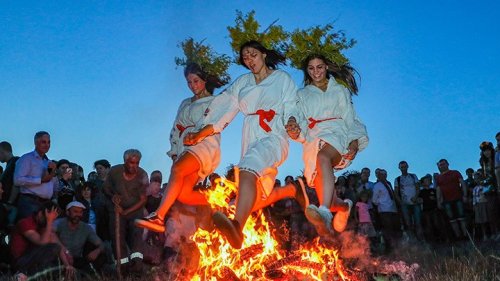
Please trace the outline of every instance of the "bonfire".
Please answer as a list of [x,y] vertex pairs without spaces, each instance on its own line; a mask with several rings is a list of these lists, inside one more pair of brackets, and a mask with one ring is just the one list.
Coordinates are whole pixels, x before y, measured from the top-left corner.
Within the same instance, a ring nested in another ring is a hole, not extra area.
[[[307,244],[301,245],[299,249],[288,253],[281,250],[277,241],[273,236],[268,222],[262,214],[255,214],[248,219],[243,231],[245,237],[242,249],[233,249],[225,239],[216,231],[208,231],[200,229],[196,232],[193,238],[198,247],[200,254],[198,270],[191,280],[268,280],[272,279],[289,280],[358,280],[344,267],[336,249],[328,248],[321,243],[318,238]],[[212,208],[225,211],[230,217],[234,217],[235,207],[228,202],[231,194],[236,193],[236,184],[226,179],[217,179],[217,187],[208,191],[207,196]]]

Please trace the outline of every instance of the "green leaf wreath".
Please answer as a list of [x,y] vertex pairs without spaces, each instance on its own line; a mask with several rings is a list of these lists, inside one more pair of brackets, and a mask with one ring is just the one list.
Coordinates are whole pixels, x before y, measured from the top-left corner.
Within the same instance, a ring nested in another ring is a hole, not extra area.
[[196,63],[208,74],[218,77],[224,84],[230,82],[230,76],[227,71],[231,63],[231,58],[225,54],[220,55],[214,52],[210,46],[203,44],[204,40],[197,42],[192,38],[188,38],[179,44],[183,51],[186,58],[175,57],[175,62],[177,66],[185,66],[191,63]]
[[235,61],[238,63],[240,47],[245,43],[252,40],[255,40],[259,42],[265,47],[279,52],[284,54],[286,51],[286,42],[288,38],[288,34],[283,30],[282,26],[276,25],[277,19],[267,28],[263,32],[259,32],[260,24],[255,18],[255,11],[251,11],[245,15],[237,9],[236,13],[235,26],[227,26],[231,40],[231,45],[235,57]]
[[333,24],[328,24],[324,26],[317,26],[306,29],[295,29],[290,35],[290,42],[286,54],[292,66],[296,68],[302,68],[303,59],[312,54],[320,54],[339,66],[346,65],[349,61],[342,53],[343,49],[348,49],[354,46],[356,42],[354,39],[348,39],[343,31],[333,31]]

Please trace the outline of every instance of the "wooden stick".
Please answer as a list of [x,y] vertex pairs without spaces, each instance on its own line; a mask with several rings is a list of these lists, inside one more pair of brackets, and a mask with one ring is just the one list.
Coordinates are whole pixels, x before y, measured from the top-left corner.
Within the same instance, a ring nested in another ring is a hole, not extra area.
[[120,207],[119,205],[121,200],[117,199],[113,201],[114,205],[115,217],[115,241],[116,266],[118,278],[118,280],[122,280],[121,263],[121,256],[120,225]]

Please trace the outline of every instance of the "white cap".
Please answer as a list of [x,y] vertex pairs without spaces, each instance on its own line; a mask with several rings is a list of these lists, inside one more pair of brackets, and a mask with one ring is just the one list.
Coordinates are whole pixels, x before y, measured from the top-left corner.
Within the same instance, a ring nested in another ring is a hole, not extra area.
[[66,207],[66,210],[68,210],[72,207],[77,207],[85,209],[87,208],[80,202],[78,201],[74,201],[70,202]]

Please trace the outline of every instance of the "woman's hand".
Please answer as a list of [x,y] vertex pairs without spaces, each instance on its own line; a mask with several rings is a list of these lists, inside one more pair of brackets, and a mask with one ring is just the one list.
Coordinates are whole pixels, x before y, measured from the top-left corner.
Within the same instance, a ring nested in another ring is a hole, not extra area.
[[285,124],[285,128],[290,138],[294,140],[298,138],[300,135],[301,130],[299,125],[297,123],[295,118],[294,117],[290,117],[286,125]]
[[187,133],[183,140],[184,145],[191,146],[196,144],[202,140],[202,138],[199,133],[200,132],[192,133],[194,132],[191,132]]
[[200,142],[205,138],[215,133],[212,125],[207,125],[200,130],[201,131],[195,132],[191,132],[187,133],[183,140],[184,145],[185,145],[189,146],[194,145]]
[[359,149],[358,140],[352,140],[348,147],[348,151],[346,155],[344,155],[344,159],[345,158],[349,160],[353,160],[356,156],[358,152]]

